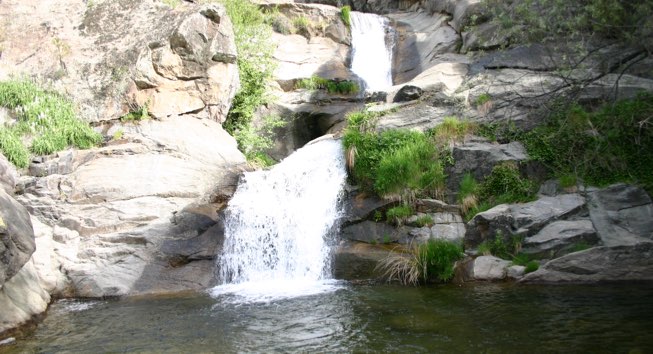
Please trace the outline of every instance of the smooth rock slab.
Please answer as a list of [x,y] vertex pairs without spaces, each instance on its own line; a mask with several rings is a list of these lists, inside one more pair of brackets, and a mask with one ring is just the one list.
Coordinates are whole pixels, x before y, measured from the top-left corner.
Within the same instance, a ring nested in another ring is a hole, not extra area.
[[571,252],[575,244],[582,243],[593,246],[600,241],[592,223],[590,220],[585,220],[567,221],[561,220],[549,224],[534,236],[525,238],[522,247],[522,252],[541,258],[555,258]]
[[502,280],[506,278],[507,274],[507,270],[511,263],[510,261],[505,260],[492,256],[480,256],[475,259],[474,263],[473,272],[475,280]]
[[527,274],[522,280],[523,282],[542,283],[585,283],[631,281],[653,281],[653,242],[643,242],[633,245],[607,246],[597,247],[583,251],[569,254],[551,261],[547,263],[535,272]]

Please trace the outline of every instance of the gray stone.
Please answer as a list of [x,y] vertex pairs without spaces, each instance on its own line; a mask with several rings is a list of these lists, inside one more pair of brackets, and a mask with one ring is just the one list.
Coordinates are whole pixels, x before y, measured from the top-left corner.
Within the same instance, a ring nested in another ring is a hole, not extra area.
[[538,283],[586,283],[632,281],[653,281],[653,242],[643,242],[631,245],[607,246],[597,247],[583,251],[572,253],[550,261],[536,271],[528,274],[522,280],[523,282]]
[[39,277],[31,260],[20,269],[17,274],[5,283],[0,289],[0,322],[0,333],[13,328],[30,320],[35,316],[45,311],[50,301],[50,295],[40,286]]
[[431,212],[431,213],[444,212],[460,214],[460,210],[459,206],[455,205],[451,205],[439,200],[435,199],[418,199],[415,204],[416,204],[416,208],[418,212],[426,213]]
[[526,267],[518,265],[511,265],[511,266],[507,268],[507,272],[506,274],[507,278],[514,279],[518,279],[522,277],[525,273],[525,271]]
[[15,167],[8,161],[4,155],[0,151],[0,188],[4,189],[7,194],[12,195],[14,191],[18,177],[18,174]]
[[454,165],[447,167],[447,190],[453,192],[458,190],[462,179],[466,173],[470,173],[477,181],[481,181],[491,173],[494,166],[502,162],[511,161],[520,163],[528,160],[528,156],[524,147],[520,142],[513,142],[506,144],[500,144],[477,141],[471,141],[453,147],[452,154],[454,161]]
[[488,50],[495,49],[508,44],[509,39],[508,35],[499,30],[499,25],[493,22],[486,22],[472,28],[462,34],[462,38],[463,44],[461,49],[461,53],[465,53],[469,51],[484,50]]
[[0,189],[0,287],[20,271],[23,266],[30,258],[35,249],[34,232],[30,218],[30,216],[25,208],[10,196]]
[[396,102],[402,102],[415,100],[421,97],[423,93],[422,89],[416,86],[408,85],[404,85],[395,95],[393,101]]
[[405,243],[407,242],[408,230],[402,227],[396,228],[382,221],[380,222],[376,222],[367,220],[362,222],[347,226],[342,228],[342,237],[348,240],[377,244],[382,244],[400,242]]
[[590,220],[583,220],[567,221],[562,220],[555,221],[547,225],[535,235],[525,238],[522,244],[522,252],[541,258],[556,258],[573,251],[574,246],[581,244],[589,246],[596,246],[599,242],[599,238],[593,225]]
[[465,247],[473,248],[485,240],[492,241],[497,234],[501,234],[505,237],[512,235],[528,237],[534,235],[548,224],[556,220],[565,219],[581,214],[585,207],[585,199],[577,194],[567,194],[554,197],[543,197],[533,202],[521,204],[503,204],[476,215],[467,225],[467,231],[465,237]]
[[487,280],[491,281],[502,280],[506,278],[507,274],[507,270],[510,265],[510,262],[493,256],[480,256],[475,259],[474,263],[473,272],[475,280]]
[[368,219],[374,219],[374,215],[377,211],[380,213],[384,210],[393,206],[397,203],[386,199],[383,199],[371,193],[361,192],[355,191],[350,194],[346,200],[346,204],[345,208],[346,212],[345,223],[353,223],[362,221]]
[[603,243],[607,246],[634,244],[644,241],[653,240],[653,207],[650,196],[642,188],[624,184],[618,184],[588,194],[590,202],[588,204],[591,219],[594,224]]

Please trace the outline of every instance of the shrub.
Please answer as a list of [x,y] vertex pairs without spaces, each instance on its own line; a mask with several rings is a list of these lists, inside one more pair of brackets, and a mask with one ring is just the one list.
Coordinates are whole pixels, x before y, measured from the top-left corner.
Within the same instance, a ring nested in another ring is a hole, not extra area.
[[305,33],[309,31],[311,26],[310,22],[307,18],[303,16],[300,16],[293,19],[293,25],[298,33]]
[[267,93],[267,83],[272,77],[274,69],[273,53],[274,49],[270,41],[271,31],[270,25],[266,23],[266,17],[255,4],[241,0],[221,0],[233,24],[234,29],[236,46],[238,51],[238,64],[241,86],[233,101],[224,126],[225,130],[236,138],[239,148],[242,152],[251,148],[248,144],[252,141],[244,138],[250,136],[252,120],[255,112],[260,106],[269,102],[271,98]]
[[386,213],[386,218],[389,223],[392,223],[397,225],[401,225],[413,212],[410,206],[406,205],[401,205],[389,209]]
[[416,285],[421,282],[427,282],[431,280],[437,280],[441,282],[446,282],[452,279],[454,274],[454,266],[456,261],[462,258],[463,255],[461,246],[448,241],[431,239],[426,243],[415,246],[403,252],[392,252],[377,265],[377,269],[381,270],[386,278],[390,281],[396,280],[405,285]]
[[299,79],[295,84],[295,89],[304,89],[313,90],[322,89],[326,90],[330,93],[335,94],[354,94],[359,92],[360,88],[356,82],[352,81],[339,81],[331,80],[323,78],[316,76],[309,78]]
[[344,6],[342,7],[341,8],[340,15],[342,20],[347,27],[350,27],[351,23],[351,7],[349,6]]
[[4,127],[0,127],[0,150],[11,163],[20,168],[28,167],[29,161],[29,152],[22,142],[20,137],[14,130]]
[[525,274],[527,274],[535,271],[539,269],[539,263],[535,261],[529,261],[525,266]]
[[36,154],[42,155],[49,154],[74,146],[83,149],[89,148],[101,143],[101,135],[96,132],[86,123],[76,117],[74,106],[72,102],[56,93],[41,89],[33,82],[26,80],[12,80],[0,82],[0,105],[14,110],[18,119],[17,123],[10,127],[4,127],[3,130],[12,130],[3,132],[3,153],[14,163],[23,168],[27,164],[24,149],[19,148],[17,143],[22,135],[31,135],[33,138],[30,150]]
[[534,189],[535,187],[533,183],[527,179],[521,177],[518,166],[513,162],[506,162],[495,165],[489,177],[488,175],[479,187],[479,197],[483,200],[489,201],[494,204],[512,203],[519,202],[526,202],[531,201],[535,198]]
[[608,185],[617,182],[631,182],[641,184],[649,193],[653,191],[653,148],[653,126],[649,121],[653,111],[653,94],[641,94],[637,98],[621,101],[601,107],[595,111],[589,112],[577,104],[559,107],[554,114],[548,117],[545,124],[523,135],[523,142],[531,158],[542,163],[551,169],[556,175],[566,175],[571,171],[585,183],[600,186]]

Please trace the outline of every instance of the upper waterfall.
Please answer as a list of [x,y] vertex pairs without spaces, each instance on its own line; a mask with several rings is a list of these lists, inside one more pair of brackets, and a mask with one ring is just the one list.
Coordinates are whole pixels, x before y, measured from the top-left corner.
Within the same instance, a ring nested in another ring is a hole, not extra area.
[[389,28],[387,19],[381,16],[374,14],[355,12],[351,12],[352,58],[351,70],[365,82],[366,89],[371,91],[384,89],[388,87],[392,86],[392,47],[386,43],[386,32]]
[[220,286],[213,289],[212,294],[233,293],[250,301],[256,301],[319,292],[330,286],[323,281],[330,278],[330,252],[328,242],[336,222],[342,215],[340,202],[346,175],[341,141],[326,139],[308,145],[300,149],[270,170],[245,173],[226,211],[224,247],[218,261]]

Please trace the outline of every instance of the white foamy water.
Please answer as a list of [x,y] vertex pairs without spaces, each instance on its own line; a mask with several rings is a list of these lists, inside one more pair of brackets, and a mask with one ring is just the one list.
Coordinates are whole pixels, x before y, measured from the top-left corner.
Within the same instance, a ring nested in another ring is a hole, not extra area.
[[366,89],[370,91],[381,90],[392,86],[392,49],[386,43],[386,32],[389,28],[387,19],[378,15],[358,12],[351,12],[352,58],[351,70],[365,81]]
[[220,285],[210,291],[214,295],[234,294],[241,302],[257,302],[313,294],[338,289],[337,283],[330,279],[330,254],[329,239],[333,236],[336,222],[342,215],[340,201],[346,176],[341,141],[326,139],[306,146],[297,151],[270,170],[246,173],[229,203],[226,213],[225,226],[225,240],[223,251],[218,260]]

